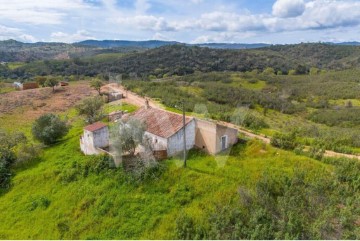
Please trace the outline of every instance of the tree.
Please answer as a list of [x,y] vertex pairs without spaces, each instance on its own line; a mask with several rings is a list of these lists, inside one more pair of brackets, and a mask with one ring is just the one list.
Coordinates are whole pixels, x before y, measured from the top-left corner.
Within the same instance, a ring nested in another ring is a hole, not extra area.
[[18,133],[10,134],[4,131],[0,130],[0,188],[8,188],[10,184],[11,176],[11,171],[10,169],[12,165],[16,162],[17,158],[15,151],[17,145],[21,144],[25,144],[27,141],[25,135],[22,133]]
[[306,74],[308,71],[306,67],[307,66],[302,65],[298,65],[296,68],[296,74],[301,75]]
[[92,97],[84,100],[79,104],[76,107],[77,110],[79,114],[85,116],[85,121],[91,124],[99,120],[103,117],[102,106],[103,108],[104,103],[103,99],[100,97]]
[[275,74],[275,70],[272,68],[271,67],[267,67],[263,72],[263,74],[268,75],[274,75]]
[[296,75],[296,70],[291,69],[290,71],[289,69],[288,75]]
[[309,74],[312,75],[318,75],[320,72],[321,71],[317,68],[314,67],[310,68]]
[[55,87],[58,85],[59,81],[55,78],[50,78],[46,80],[45,85],[45,86],[50,87],[52,87],[52,91],[55,92]]
[[36,76],[34,79],[40,86],[45,87],[45,82],[46,84],[47,78],[44,76]]
[[149,146],[145,142],[144,134],[145,132],[145,126],[139,121],[134,119],[130,119],[130,120],[124,123],[120,122],[118,126],[118,131],[115,132],[113,137],[114,141],[114,145],[116,149],[117,154],[121,157],[124,153],[128,153],[130,156],[134,156],[135,152],[136,149],[139,145],[144,144],[144,146]]
[[96,90],[97,92],[98,90],[98,94],[101,95],[101,88],[104,84],[101,80],[97,79],[95,79],[91,81],[90,86]]
[[32,127],[32,133],[34,137],[34,138],[47,145],[55,143],[57,141],[63,137],[68,133],[69,128],[66,122],[66,121],[61,120],[60,117],[54,114],[50,113],[41,116],[35,121]]
[[0,80],[0,91],[1,93],[1,89],[4,88],[5,85],[3,81]]

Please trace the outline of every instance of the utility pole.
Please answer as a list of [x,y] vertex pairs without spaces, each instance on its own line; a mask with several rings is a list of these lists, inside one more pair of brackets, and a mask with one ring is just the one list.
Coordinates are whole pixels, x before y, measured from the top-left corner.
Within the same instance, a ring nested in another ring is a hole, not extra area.
[[187,164],[186,166],[186,127],[185,129],[186,125],[185,110],[185,102],[183,99],[182,103],[183,115],[183,155],[184,167],[186,168]]

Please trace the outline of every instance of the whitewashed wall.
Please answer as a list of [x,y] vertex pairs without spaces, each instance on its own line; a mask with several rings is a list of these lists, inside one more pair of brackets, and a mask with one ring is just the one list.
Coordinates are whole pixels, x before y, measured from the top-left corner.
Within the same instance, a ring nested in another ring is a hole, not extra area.
[[84,133],[81,137],[80,142],[80,147],[82,151],[85,155],[93,155],[101,153],[96,149],[106,147],[109,145],[109,133],[108,128],[102,128],[102,129],[92,132],[85,130],[84,129]]
[[167,148],[168,143],[167,139],[160,137],[148,132],[145,132],[145,134],[151,141],[152,146],[154,150],[166,150]]
[[109,145],[109,131],[107,127],[100,129],[94,132],[93,133],[94,146],[98,148],[108,147]]
[[[180,129],[178,132],[169,138],[168,139],[168,156],[172,156],[178,153],[183,150],[183,129]],[[186,150],[189,150],[193,148],[195,144],[195,128],[196,126],[194,118],[190,123],[187,124],[185,128],[186,138]]]

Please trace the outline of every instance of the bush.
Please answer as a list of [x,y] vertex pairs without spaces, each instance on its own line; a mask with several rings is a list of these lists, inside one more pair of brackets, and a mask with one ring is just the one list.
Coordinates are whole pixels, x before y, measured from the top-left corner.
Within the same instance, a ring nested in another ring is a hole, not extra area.
[[11,168],[15,163],[17,160],[17,156],[15,150],[17,149],[18,145],[26,145],[27,140],[24,134],[22,133],[18,133],[10,134],[4,131],[0,130],[0,188],[2,188],[6,189],[10,187],[10,183],[12,174],[11,172]]
[[297,146],[296,140],[296,136],[295,132],[293,132],[289,134],[276,133],[271,139],[271,146],[272,144],[275,148],[276,147],[287,150],[294,150]]
[[245,117],[243,124],[246,128],[247,127],[251,129],[258,130],[264,128],[268,128],[269,126],[265,121],[265,120],[256,116],[252,114],[247,114]]
[[103,112],[102,108],[104,104],[104,100],[100,97],[98,96],[96,97],[88,98],[84,100],[79,104],[76,107],[77,110],[79,114],[84,116],[86,122],[91,124],[103,118]]
[[59,116],[52,114],[45,114],[41,116],[35,121],[35,122],[32,127],[32,133],[34,137],[34,138],[47,145],[55,143],[57,141],[63,137],[68,133],[69,127],[68,127],[66,122],[61,120]]

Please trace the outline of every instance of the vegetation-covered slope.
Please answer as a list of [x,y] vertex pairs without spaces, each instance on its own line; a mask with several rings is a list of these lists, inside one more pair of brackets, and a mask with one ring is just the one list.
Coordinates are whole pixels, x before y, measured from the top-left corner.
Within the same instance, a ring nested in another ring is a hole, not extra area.
[[[158,178],[139,183],[133,182],[122,169],[106,169],[99,165],[102,159],[83,156],[79,151],[78,138],[81,133],[81,127],[76,124],[63,142],[46,150],[39,160],[17,169],[11,190],[0,195],[0,212],[0,238],[5,239],[89,239],[184,238],[215,238],[219,235],[231,235],[219,237],[254,238],[272,238],[275,230],[253,230],[252,236],[234,232],[232,223],[217,223],[228,215],[234,215],[232,208],[246,209],[246,205],[239,203],[244,194],[238,192],[242,190],[251,193],[256,191],[259,179],[266,178],[273,189],[271,195],[282,195],[282,181],[298,172],[306,173],[306,181],[316,186],[315,182],[324,182],[328,177],[337,178],[331,174],[333,168],[310,159],[261,145],[256,142],[236,147],[230,157],[213,157],[192,153],[189,158],[189,167],[185,170],[177,160],[170,160],[165,163],[165,170]],[[321,222],[322,217],[310,210],[314,209],[323,209],[323,205],[330,205],[326,201],[316,202],[302,208],[291,202],[287,210],[292,212],[291,220],[299,222],[312,221]],[[307,237],[317,238],[316,233],[323,238],[335,236],[356,238],[356,234],[347,228],[334,231],[329,230],[323,236],[320,231],[307,231],[301,227],[309,226],[309,223],[296,223],[303,234],[287,231],[296,238]],[[342,213],[335,210],[330,216],[337,214],[334,218],[348,218],[351,226],[355,215],[353,206],[344,202],[339,203],[352,213]],[[259,221],[258,225],[271,225],[271,217],[270,220],[257,221],[253,224],[249,223],[249,229]],[[231,222],[242,223],[248,220],[238,217]],[[219,225],[230,226],[223,231],[216,231]],[[320,192],[311,194],[313,199],[324,193]],[[325,190],[332,192],[335,196],[336,191],[325,186]],[[303,216],[305,211],[312,215],[310,219]],[[258,214],[249,214],[256,219]],[[319,223],[320,227],[329,229]],[[305,190],[313,190],[304,186]],[[341,201],[334,198],[335,203]],[[186,229],[187,224],[190,229]],[[288,236],[278,236],[284,238]]]
[[239,50],[213,49],[198,47],[191,47],[183,45],[177,45],[165,46],[141,52],[133,53],[122,55],[117,58],[105,59],[101,61],[97,61],[86,59],[76,59],[64,61],[49,61],[33,63],[18,68],[12,71],[9,71],[9,75],[20,77],[24,76],[53,74],[58,75],[83,75],[92,76],[109,72],[119,74],[123,74],[124,77],[134,76],[146,78],[150,75],[160,78],[168,76],[189,74],[199,71],[203,72],[218,71],[250,71],[255,69],[262,70],[268,67],[272,67],[276,72],[280,71],[285,74],[291,70],[295,70],[300,74],[308,73],[311,67],[316,67],[324,69],[344,69],[359,66],[360,63],[359,58],[360,46],[341,46],[321,44],[300,44],[296,45],[275,46],[266,48]]

